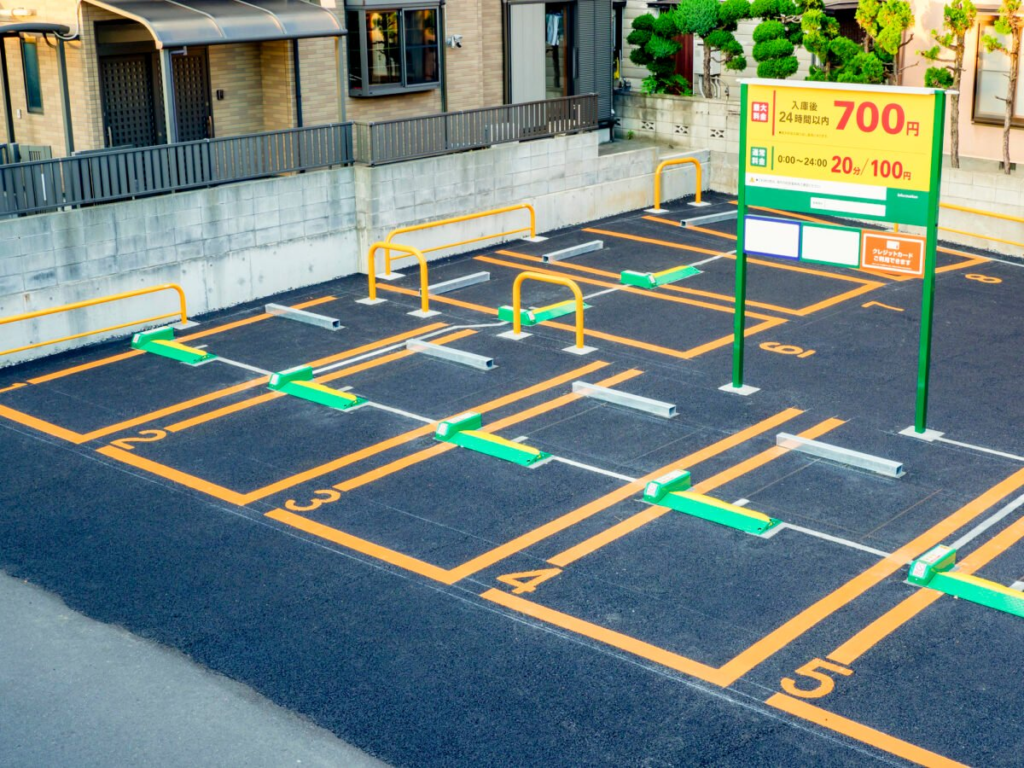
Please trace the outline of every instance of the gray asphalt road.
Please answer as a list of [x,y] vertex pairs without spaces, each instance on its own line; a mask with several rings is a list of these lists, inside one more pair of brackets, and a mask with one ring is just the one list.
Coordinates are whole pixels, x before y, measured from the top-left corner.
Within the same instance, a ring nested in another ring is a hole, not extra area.
[[31,766],[145,766],[149,767],[246,765],[251,768],[293,766],[369,767],[386,765],[305,720],[277,706],[245,686],[200,667],[180,653],[138,637],[122,629],[94,621],[68,608],[59,598],[25,582],[0,574],[0,766],[24,768]]

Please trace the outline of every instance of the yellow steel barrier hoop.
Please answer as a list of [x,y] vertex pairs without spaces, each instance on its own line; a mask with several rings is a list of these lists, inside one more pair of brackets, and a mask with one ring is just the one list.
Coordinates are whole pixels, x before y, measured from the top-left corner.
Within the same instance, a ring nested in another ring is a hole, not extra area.
[[673,158],[662,161],[657,167],[655,172],[654,187],[654,209],[661,209],[661,177],[664,167],[686,164],[694,165],[695,171],[696,190],[695,203],[702,203],[702,168],[700,162],[695,158],[687,157],[685,158]]
[[368,258],[369,300],[377,300],[375,266],[375,255],[378,250],[390,248],[416,258],[420,266],[420,279],[421,309],[424,314],[429,313],[428,278],[428,270],[426,260],[422,251],[413,247],[394,243],[381,242],[374,243],[370,248]]
[[515,279],[513,287],[513,332],[517,334],[521,333],[521,285],[526,280],[531,280],[569,287],[574,294],[576,303],[575,346],[580,349],[584,348],[583,301],[583,296],[577,284],[570,279],[526,271],[519,274]]
[[[391,248],[386,246],[393,246],[393,238],[399,235],[471,220],[522,210],[528,210],[530,217],[530,222],[529,226],[506,231],[420,250],[420,254],[468,244],[528,231],[531,237],[536,237],[536,215],[534,207],[528,202],[514,205],[421,224],[397,228],[391,231],[384,240],[385,250],[385,275],[391,275],[391,262],[403,257],[391,257]],[[394,246],[393,250],[401,250]]]
[[176,284],[164,284],[157,286],[131,291],[27,313],[0,318],[0,325],[13,323],[116,301],[173,289],[178,294],[181,310],[177,313],[164,314],[136,321],[31,344],[0,352],[0,356],[85,337],[178,316],[182,324],[187,323],[187,310],[185,294],[182,288]]

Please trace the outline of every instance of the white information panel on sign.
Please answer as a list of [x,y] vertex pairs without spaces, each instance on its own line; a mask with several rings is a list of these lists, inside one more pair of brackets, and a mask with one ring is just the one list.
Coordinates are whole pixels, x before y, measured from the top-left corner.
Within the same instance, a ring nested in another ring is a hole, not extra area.
[[802,226],[801,260],[854,268],[860,267],[861,234],[859,230],[847,228],[806,225]]
[[754,216],[746,216],[744,222],[744,248],[747,253],[753,255],[761,255],[796,260],[800,258],[800,226],[798,222]]

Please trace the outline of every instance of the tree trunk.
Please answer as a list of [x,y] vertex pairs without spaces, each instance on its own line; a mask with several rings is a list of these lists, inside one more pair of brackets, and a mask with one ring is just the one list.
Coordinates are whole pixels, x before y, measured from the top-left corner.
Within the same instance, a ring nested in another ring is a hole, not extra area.
[[1008,76],[1008,84],[1003,131],[1003,170],[1008,176],[1011,172],[1011,165],[1009,148],[1010,140],[1010,134],[1014,105],[1014,99],[1018,74],[1017,69],[1020,54],[1021,38],[1021,27],[1015,23],[1011,31],[1011,48],[1009,54],[1009,61],[1010,70]]
[[951,96],[950,129],[950,160],[952,168],[959,168],[959,90],[961,79],[965,46],[965,35],[961,35],[957,42],[953,67],[953,81],[951,89],[955,94]]
[[704,39],[703,42],[703,94],[705,98],[712,98],[712,92],[710,80],[711,76],[711,66],[712,60],[710,47]]

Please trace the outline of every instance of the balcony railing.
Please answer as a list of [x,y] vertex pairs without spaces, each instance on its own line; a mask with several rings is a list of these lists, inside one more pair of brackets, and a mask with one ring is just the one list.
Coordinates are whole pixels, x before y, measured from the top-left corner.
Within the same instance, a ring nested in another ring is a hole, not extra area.
[[596,93],[570,97],[365,124],[356,124],[356,160],[368,165],[378,165],[434,156],[500,144],[592,130],[598,126],[598,98]]
[[334,124],[150,147],[104,151],[45,161],[0,165],[0,216],[34,213],[174,192],[327,167],[349,165],[353,160],[352,123]]

